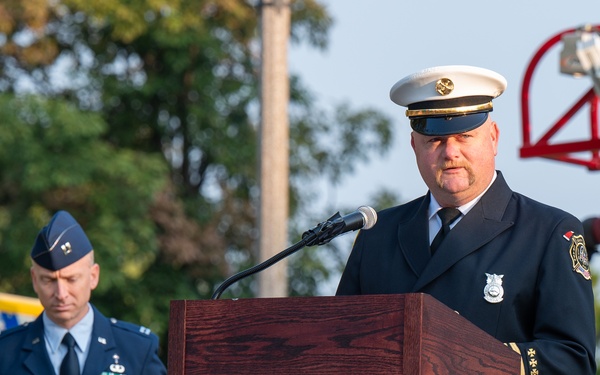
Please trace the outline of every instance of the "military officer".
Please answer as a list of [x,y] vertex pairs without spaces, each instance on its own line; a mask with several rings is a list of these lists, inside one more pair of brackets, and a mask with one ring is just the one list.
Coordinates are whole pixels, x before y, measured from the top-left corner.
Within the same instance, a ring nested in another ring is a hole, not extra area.
[[428,293],[519,353],[522,359],[521,374],[569,374],[592,375],[596,372],[594,302],[588,258],[584,240],[582,223],[569,213],[543,204],[511,190],[500,171],[496,170],[495,159],[498,150],[499,126],[491,117],[493,102],[506,88],[506,79],[496,72],[472,66],[441,66],[422,70],[399,81],[391,88],[390,97],[395,103],[407,107],[406,114],[412,127],[411,142],[419,171],[429,191],[424,195],[402,205],[382,210],[374,227],[358,234],[337,290],[337,295],[404,293]]
[[100,268],[94,260],[93,248],[82,228],[67,211],[59,211],[39,233],[31,251],[32,264],[31,275],[34,289],[44,307],[42,314],[33,322],[0,333],[0,374],[112,375],[116,374],[131,375],[136,374],[143,375],[166,374],[166,370],[158,355],[158,337],[147,328],[105,317],[89,302],[91,292],[98,285]]

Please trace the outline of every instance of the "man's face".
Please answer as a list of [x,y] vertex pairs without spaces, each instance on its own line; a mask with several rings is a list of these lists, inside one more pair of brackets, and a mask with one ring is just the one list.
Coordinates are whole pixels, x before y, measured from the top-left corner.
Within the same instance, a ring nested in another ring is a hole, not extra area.
[[472,131],[444,136],[427,136],[414,132],[412,133],[411,142],[422,178],[438,202],[443,206],[459,206],[468,202],[481,194],[491,181],[495,168],[499,131],[495,122],[489,116],[485,123]]
[[34,289],[43,306],[48,317],[55,323],[64,328],[69,329],[82,319],[88,311],[88,303],[92,290],[96,288],[99,278],[99,265],[94,263],[92,252],[74,263],[57,271],[48,270],[34,263],[30,270]]

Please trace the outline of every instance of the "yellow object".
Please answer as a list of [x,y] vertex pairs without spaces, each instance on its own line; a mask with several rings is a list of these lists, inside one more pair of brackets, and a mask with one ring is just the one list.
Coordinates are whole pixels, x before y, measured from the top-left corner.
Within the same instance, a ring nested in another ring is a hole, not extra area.
[[43,312],[43,307],[37,298],[28,297],[17,295],[2,293],[0,293],[0,332],[13,327],[32,321]]
[[39,315],[43,311],[43,307],[37,298],[28,297],[17,295],[2,293],[0,293],[0,312],[12,314],[20,314],[31,315],[35,317]]

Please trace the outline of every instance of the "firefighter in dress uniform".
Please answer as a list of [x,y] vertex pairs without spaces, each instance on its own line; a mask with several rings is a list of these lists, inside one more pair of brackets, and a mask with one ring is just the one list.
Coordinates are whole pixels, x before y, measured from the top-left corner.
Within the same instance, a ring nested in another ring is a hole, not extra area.
[[404,293],[428,293],[519,353],[522,359],[522,373],[531,375],[564,374],[592,375],[596,372],[594,300],[588,259],[581,221],[565,211],[543,204],[511,190],[501,172],[496,170],[495,159],[498,148],[499,126],[491,117],[492,101],[506,89],[506,80],[498,73],[478,67],[454,65],[430,68],[408,76],[395,84],[390,91],[391,100],[405,108],[412,128],[411,143],[420,173],[429,190],[426,194],[405,204],[379,211],[377,222],[369,231],[359,231],[337,289],[337,295]]

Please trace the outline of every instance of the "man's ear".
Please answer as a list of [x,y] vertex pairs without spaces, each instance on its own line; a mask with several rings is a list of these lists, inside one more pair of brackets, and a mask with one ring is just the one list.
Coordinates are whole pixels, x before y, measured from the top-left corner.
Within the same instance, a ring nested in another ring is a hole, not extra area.
[[496,156],[498,152],[498,146],[500,131],[498,126],[496,122],[492,121],[490,128],[491,138],[491,140],[493,144],[494,151],[494,155]]
[[37,295],[38,292],[37,289],[37,280],[34,268],[34,266],[33,265],[30,269],[30,275],[32,280],[32,284],[33,288]]
[[99,267],[98,263],[94,263],[91,267],[91,275],[90,273],[91,280],[90,285],[92,290],[94,290],[97,286],[99,282],[100,267]]

